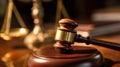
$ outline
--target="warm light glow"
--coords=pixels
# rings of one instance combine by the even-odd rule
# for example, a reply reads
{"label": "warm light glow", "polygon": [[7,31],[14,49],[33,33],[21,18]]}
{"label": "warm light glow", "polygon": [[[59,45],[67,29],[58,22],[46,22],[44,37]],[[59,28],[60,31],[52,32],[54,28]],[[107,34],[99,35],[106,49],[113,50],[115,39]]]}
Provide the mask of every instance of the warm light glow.
{"label": "warm light glow", "polygon": [[40,29],[39,25],[36,25],[34,28],[33,32],[34,34],[38,34]]}
{"label": "warm light glow", "polygon": [[9,61],[10,59],[8,58],[12,55],[8,54],[6,54],[3,58],[2,56],[2,60],[5,62]]}
{"label": "warm light glow", "polygon": [[11,30],[11,33],[10,31],[9,36],[14,37],[20,37],[26,35],[27,35],[28,31],[28,30],[24,28],[20,28],[20,29]]}
{"label": "warm light glow", "polygon": [[34,19],[34,23],[36,24],[39,24],[39,19]]}
{"label": "warm light glow", "polygon": [[39,12],[40,11],[36,8],[34,8],[33,11],[33,15],[37,15]]}
{"label": "warm light glow", "polygon": [[88,37],[89,35],[89,33],[85,31],[77,31],[77,34],[79,34],[84,37]]}
{"label": "warm light glow", "polygon": [[5,40],[10,40],[10,37],[3,33],[1,33],[0,36],[2,38]]}
{"label": "warm light glow", "polygon": [[0,37],[5,40],[11,40],[11,38],[16,37],[21,37],[27,35],[28,31],[28,30],[24,28],[19,28],[21,29],[15,29],[10,31],[8,34],[4,33],[0,33]]}
{"label": "warm light glow", "polygon": [[23,28],[21,28],[20,31],[21,34],[27,34],[27,30]]}
{"label": "warm light glow", "polygon": [[97,55],[93,58],[98,59],[100,58],[100,55]]}
{"label": "warm light glow", "polygon": [[43,59],[34,59],[35,63],[36,62],[44,63],[48,61],[44,59]]}

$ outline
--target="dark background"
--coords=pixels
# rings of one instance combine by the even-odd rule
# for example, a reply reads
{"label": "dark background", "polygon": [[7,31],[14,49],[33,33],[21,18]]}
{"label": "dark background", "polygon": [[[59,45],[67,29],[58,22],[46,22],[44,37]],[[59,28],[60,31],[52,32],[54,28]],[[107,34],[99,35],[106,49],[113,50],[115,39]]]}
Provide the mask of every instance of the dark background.
{"label": "dark background", "polygon": [[[63,2],[66,8],[68,13],[70,16],[70,18],[77,20],[91,20],[91,14],[95,11],[93,10],[100,9],[111,7],[119,7],[119,5],[120,1],[118,0],[63,0]],[[28,0],[23,1],[25,0],[14,0],[15,5],[16,3],[17,8],[20,13],[22,17],[25,22],[25,23],[29,28],[33,28],[33,21],[31,15],[32,1],[30,0],[27,1],[29,2],[24,2]],[[47,2],[48,1],[42,0],[42,5],[44,9],[44,17],[43,21],[44,19],[43,23],[45,24],[46,23],[55,23],[56,10],[57,0],[51,0]],[[15,17],[13,13],[12,24],[12,25],[17,27],[19,26]],[[4,18],[5,12],[4,10],[3,14],[0,15],[0,28],[2,25],[3,20]],[[3,6],[3,8],[0,8],[1,10],[6,7],[6,6],[0,5],[1,7]],[[0,0],[2,1],[6,1],[7,4],[7,0]]]}

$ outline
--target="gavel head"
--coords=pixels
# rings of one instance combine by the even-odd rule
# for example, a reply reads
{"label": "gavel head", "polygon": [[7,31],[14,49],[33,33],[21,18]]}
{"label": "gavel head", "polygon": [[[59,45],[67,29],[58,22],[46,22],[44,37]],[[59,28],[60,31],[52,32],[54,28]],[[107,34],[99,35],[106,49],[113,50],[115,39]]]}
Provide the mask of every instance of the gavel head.
{"label": "gavel head", "polygon": [[76,32],[73,30],[78,26],[77,22],[73,21],[75,20],[67,19],[62,19],[59,21],[59,25],[60,25],[58,29],[57,30],[56,34],[55,39],[57,42],[54,46],[55,47],[64,49],[69,50],[71,50],[71,44],[75,43],[74,42],[75,36],[76,36]]}
{"label": "gavel head", "polygon": [[59,22],[60,27],[59,28],[59,29],[64,30],[73,31],[78,25],[78,23],[73,20],[69,19],[61,19]]}

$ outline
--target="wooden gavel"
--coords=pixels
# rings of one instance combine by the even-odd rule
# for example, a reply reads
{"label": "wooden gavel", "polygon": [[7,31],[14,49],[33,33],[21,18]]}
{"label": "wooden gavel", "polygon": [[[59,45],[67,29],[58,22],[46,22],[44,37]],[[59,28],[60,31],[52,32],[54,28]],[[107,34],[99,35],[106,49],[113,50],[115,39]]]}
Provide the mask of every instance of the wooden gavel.
{"label": "wooden gavel", "polygon": [[120,44],[116,43],[109,42],[100,40],[93,39],[89,36],[87,37],[83,37],[79,34],[75,33],[77,32],[73,30],[78,26],[77,22],[73,21],[75,20],[67,19],[61,19],[59,22],[60,26],[57,30],[55,39],[59,44],[55,44],[54,46],[59,48],[59,45],[62,47],[62,52],[64,47],[64,51],[66,48],[67,51],[71,50],[70,51],[72,50],[71,45],[75,42],[82,42],[87,44],[87,45],[91,44],[105,47],[117,50],[120,50]]}
{"label": "wooden gavel", "polygon": [[73,30],[79,25],[73,20],[69,19],[61,19],[59,22],[60,26],[57,30],[55,38],[56,42],[57,41],[54,45],[54,48],[52,44],[52,46],[46,46],[42,47],[38,50],[31,54],[29,58],[28,59],[28,67],[104,67],[104,63],[105,63],[104,59],[101,53],[95,48],[88,46],[72,46],[73,43],[74,45],[74,42],[83,42],[87,44],[92,44],[101,46],[117,50],[120,50],[120,45],[118,44],[104,41],[98,40],[93,39],[89,37],[85,37],[87,38],[81,36],[81,35],[76,34],[76,31]]}

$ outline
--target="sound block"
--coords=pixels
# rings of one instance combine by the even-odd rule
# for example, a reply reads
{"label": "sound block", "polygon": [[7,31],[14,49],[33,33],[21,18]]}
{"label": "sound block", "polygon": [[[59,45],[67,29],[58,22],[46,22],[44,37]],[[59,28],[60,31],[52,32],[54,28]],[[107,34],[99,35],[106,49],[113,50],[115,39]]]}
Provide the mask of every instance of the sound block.
{"label": "sound block", "polygon": [[101,67],[103,65],[104,61],[104,60],[100,52],[96,49],[92,47],[82,46],[72,46],[73,51],[71,51],[73,52],[69,54],[65,54],[59,53],[61,52],[57,49],[51,46],[47,46],[49,47],[45,47],[41,48],[35,52],[33,53],[32,54],[29,58],[28,61],[28,67]]}

